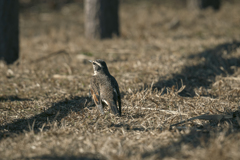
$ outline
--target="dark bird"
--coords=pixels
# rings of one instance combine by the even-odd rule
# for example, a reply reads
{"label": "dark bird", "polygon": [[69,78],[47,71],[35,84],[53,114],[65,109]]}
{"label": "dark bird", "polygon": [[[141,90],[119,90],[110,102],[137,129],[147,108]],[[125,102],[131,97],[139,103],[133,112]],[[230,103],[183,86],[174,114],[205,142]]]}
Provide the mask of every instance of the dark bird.
{"label": "dark bird", "polygon": [[[103,114],[104,114],[103,106],[105,105],[109,106],[114,114],[117,115],[121,116],[121,97],[118,84],[115,78],[109,73],[108,68],[106,64],[103,60],[97,59],[99,60],[92,61],[90,60],[93,66],[94,73],[91,80],[90,85],[90,93],[94,102],[98,108],[102,115]],[[118,109],[117,106],[117,101],[118,103]]]}

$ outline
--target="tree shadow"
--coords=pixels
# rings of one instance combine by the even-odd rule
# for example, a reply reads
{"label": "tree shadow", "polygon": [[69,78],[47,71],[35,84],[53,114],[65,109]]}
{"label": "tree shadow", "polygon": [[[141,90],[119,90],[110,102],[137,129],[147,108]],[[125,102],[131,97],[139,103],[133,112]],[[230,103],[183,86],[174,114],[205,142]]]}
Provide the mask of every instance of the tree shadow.
{"label": "tree shadow", "polygon": [[[209,49],[194,55],[189,56],[188,59],[196,59],[200,61],[201,62],[197,65],[193,66],[188,66],[182,69],[181,73],[177,74],[173,74],[171,79],[165,80],[167,78],[163,77],[160,77],[158,81],[154,84],[153,88],[156,88],[160,90],[162,88],[166,87],[170,87],[170,89],[173,85],[182,86],[181,81],[182,79],[184,85],[186,85],[186,87],[179,95],[186,97],[191,97],[195,96],[195,93],[194,88],[200,88],[198,87],[208,88],[214,82],[217,75],[221,75],[225,76],[227,75],[231,75],[235,72],[234,71],[231,67],[231,66],[235,66],[239,67],[240,65],[240,58],[233,58],[227,59],[223,57],[223,56],[231,53],[237,50],[238,47],[240,47],[240,42],[234,42],[232,43],[226,43],[219,45],[213,49]],[[165,91],[162,93],[166,93],[166,89]]]}
{"label": "tree shadow", "polygon": [[[9,123],[5,125],[1,125],[0,128],[0,140],[5,137],[11,136],[11,135],[23,133],[25,131],[30,131],[31,128],[35,133],[37,133],[41,130],[38,129],[41,128],[44,124],[50,123],[54,121],[56,121],[60,122],[62,118],[66,117],[71,111],[75,112],[79,112],[84,107],[86,100],[87,102],[89,101],[89,97],[74,97],[70,99],[71,100],[67,99],[63,100],[56,103],[52,103],[51,107],[46,110],[45,111],[30,118],[28,118],[18,119],[11,123]],[[44,129],[49,129],[49,127],[45,127]],[[33,128],[29,127],[32,126]],[[34,126],[31,125],[35,124],[34,125]]]}
{"label": "tree shadow", "polygon": [[[210,139],[216,138],[220,132],[225,132],[225,137],[229,136],[231,134],[240,132],[240,127],[237,121],[238,121],[240,114],[239,110],[234,112],[227,113],[233,115],[233,117],[229,119],[224,119],[224,118],[219,121],[210,121],[201,126],[197,125],[191,128],[191,131],[187,134],[182,136],[179,141],[171,143],[170,145],[165,146],[157,148],[152,151],[146,152],[141,155],[143,159],[147,159],[154,155],[155,159],[162,159],[166,157],[173,157],[174,155],[178,155],[179,152],[181,152],[183,146],[186,144],[190,145],[192,149],[193,148],[201,147],[206,148],[206,146],[209,146],[211,142]],[[184,124],[180,127],[184,128],[185,124]],[[226,127],[226,124],[227,122],[229,127]],[[177,129],[175,130],[181,131],[181,129]]]}
{"label": "tree shadow", "polygon": [[33,160],[106,160],[107,158],[102,155],[98,153],[95,154],[91,153],[84,153],[79,156],[47,156],[47,155],[36,157],[26,158],[26,160],[30,159]]}
{"label": "tree shadow", "polygon": [[14,96],[12,95],[10,96],[1,96],[0,98],[0,102],[11,101],[33,101],[31,99],[25,98],[19,98],[18,96]]}
{"label": "tree shadow", "polygon": [[[82,4],[83,2],[83,0],[50,0],[46,1],[42,0],[28,0],[30,1],[26,1],[20,2],[20,11],[25,10],[30,10],[28,9],[34,10],[32,9],[37,10],[41,9],[41,7],[45,7],[45,9],[47,8],[53,10],[58,10],[65,5],[71,3],[77,3]],[[44,4],[46,5],[43,5]],[[41,6],[42,5],[44,6]]]}

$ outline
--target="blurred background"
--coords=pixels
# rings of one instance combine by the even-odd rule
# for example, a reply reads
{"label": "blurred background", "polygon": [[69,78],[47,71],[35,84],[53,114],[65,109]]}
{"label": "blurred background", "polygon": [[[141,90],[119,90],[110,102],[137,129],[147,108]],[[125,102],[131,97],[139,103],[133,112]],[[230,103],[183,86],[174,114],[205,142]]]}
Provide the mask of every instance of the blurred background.
{"label": "blurred background", "polygon": [[[20,37],[34,38],[31,36],[50,34],[58,33],[57,39],[68,42],[76,36],[79,38],[83,36],[89,39],[99,39],[112,38],[119,35],[121,39],[133,36],[163,36],[167,31],[171,31],[167,34],[175,34],[174,37],[183,36],[189,36],[189,30],[194,31],[192,27],[197,27],[199,35],[206,35],[208,31],[219,32],[215,34],[222,32],[229,34],[230,30],[218,31],[214,29],[215,25],[232,25],[223,19],[229,14],[231,19],[237,18],[237,13],[233,13],[232,8],[239,6],[239,2],[236,0],[156,0],[134,0],[98,1],[82,0],[19,0],[19,5],[17,0],[6,3],[2,2],[2,12],[6,12],[8,16],[7,21],[2,17],[0,30],[2,35],[6,35],[0,39],[2,44],[0,57],[8,63],[12,63],[19,58],[18,35],[20,29]],[[222,13],[227,10],[231,12],[226,15],[218,16]],[[18,8],[20,13],[19,17],[20,21],[20,27],[17,22],[18,12]],[[207,17],[219,15],[213,20]],[[14,49],[7,49],[2,46],[7,46]],[[237,20],[232,23],[236,24]],[[231,26],[233,30],[235,26]],[[7,43],[9,40],[9,46]],[[221,22],[217,20],[222,20]],[[4,26],[6,27],[4,31]]]}
{"label": "blurred background", "polygon": [[[206,57],[196,55],[204,53],[210,49],[223,44],[234,44],[238,42],[240,38],[240,19],[239,12],[240,2],[236,0],[162,0],[122,0],[118,1],[106,0],[101,1],[93,0],[21,0],[19,1],[2,1],[1,5],[4,9],[1,10],[10,13],[7,19],[2,18],[1,29],[1,51],[1,59],[5,59],[6,63],[20,65],[20,67],[9,66],[12,71],[7,72],[7,76],[16,72],[20,74],[27,73],[31,70],[42,75],[38,80],[45,81],[40,78],[60,77],[57,75],[80,75],[80,80],[83,84],[89,83],[84,76],[89,77],[92,71],[91,67],[87,62],[88,59],[104,59],[107,63],[115,76],[119,76],[122,80],[123,86],[141,86],[148,85],[155,81],[156,87],[161,88],[165,86],[171,86],[176,83],[175,78],[178,81],[188,73],[204,72],[204,77],[210,77],[211,80],[203,80],[190,75],[191,82],[186,78],[185,82],[190,84],[189,95],[195,95],[191,86],[196,87],[192,81],[196,82],[200,86],[208,86],[217,75],[224,73],[232,73],[231,65],[237,65],[238,59],[235,59],[230,66],[228,62],[222,62],[222,55],[229,56],[225,46],[217,52],[214,49],[214,56],[208,53]],[[202,68],[215,63],[215,68],[207,72],[191,67],[198,65]],[[3,68],[2,73],[6,74],[5,68],[9,68],[2,63]],[[220,58],[219,62],[212,62],[216,57]],[[86,88],[82,85],[84,92]],[[202,76],[202,73],[195,76]],[[204,63],[203,67],[200,63]],[[10,8],[17,8],[14,10]],[[220,69],[222,66],[224,70]]]}

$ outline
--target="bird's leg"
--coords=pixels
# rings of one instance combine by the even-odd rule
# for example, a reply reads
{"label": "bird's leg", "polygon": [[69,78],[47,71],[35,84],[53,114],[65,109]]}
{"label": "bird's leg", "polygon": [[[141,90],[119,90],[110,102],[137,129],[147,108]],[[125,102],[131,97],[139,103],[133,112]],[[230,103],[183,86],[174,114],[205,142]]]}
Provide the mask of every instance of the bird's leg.
{"label": "bird's leg", "polygon": [[98,108],[102,115],[104,115],[104,112],[102,103],[100,102],[101,103],[97,105]]}
{"label": "bird's leg", "polygon": [[90,94],[92,96],[92,100],[93,99],[95,104],[98,108],[102,115],[104,115],[104,112],[102,104],[100,97],[95,94],[94,94],[93,90],[89,90],[91,91]]}

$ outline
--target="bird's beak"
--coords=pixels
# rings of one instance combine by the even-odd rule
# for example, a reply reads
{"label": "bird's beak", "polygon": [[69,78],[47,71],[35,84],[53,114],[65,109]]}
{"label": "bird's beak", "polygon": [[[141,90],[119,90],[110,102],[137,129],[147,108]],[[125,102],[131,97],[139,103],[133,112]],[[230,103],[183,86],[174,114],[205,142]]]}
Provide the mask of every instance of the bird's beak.
{"label": "bird's beak", "polygon": [[88,61],[91,63],[94,61],[90,60]]}

